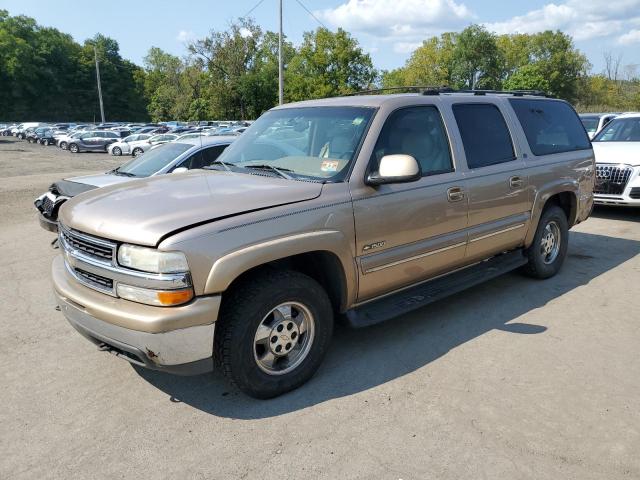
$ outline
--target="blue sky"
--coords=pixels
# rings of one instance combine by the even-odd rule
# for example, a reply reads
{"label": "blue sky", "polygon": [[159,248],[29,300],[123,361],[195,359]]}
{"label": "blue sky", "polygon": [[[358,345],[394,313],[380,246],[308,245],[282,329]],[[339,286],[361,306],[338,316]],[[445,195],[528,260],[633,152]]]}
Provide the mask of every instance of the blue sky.
{"label": "blue sky", "polygon": [[[327,27],[334,30],[340,26],[350,31],[372,56],[376,67],[387,69],[402,66],[414,48],[425,38],[447,31],[460,30],[471,23],[479,23],[498,33],[524,32],[531,33],[547,29],[559,29],[574,36],[576,46],[587,55],[596,73],[604,68],[603,52],[608,51],[622,56],[622,64],[640,64],[640,0],[554,0],[550,1],[468,0],[299,0]],[[33,17],[42,25],[52,26],[72,35],[79,43],[99,32],[118,40],[123,57],[140,64],[149,47],[156,46],[177,55],[186,55],[185,41],[204,36],[212,29],[224,29],[233,19],[245,15],[259,0],[192,0],[181,2],[177,0],[134,1],[112,0],[93,2],[74,0],[0,0],[0,7],[8,10],[12,15],[23,14]],[[296,0],[284,0],[284,32],[295,43],[301,42],[302,32],[317,28],[318,22],[307,13]],[[277,0],[263,0],[251,15],[264,30],[277,30]]]}

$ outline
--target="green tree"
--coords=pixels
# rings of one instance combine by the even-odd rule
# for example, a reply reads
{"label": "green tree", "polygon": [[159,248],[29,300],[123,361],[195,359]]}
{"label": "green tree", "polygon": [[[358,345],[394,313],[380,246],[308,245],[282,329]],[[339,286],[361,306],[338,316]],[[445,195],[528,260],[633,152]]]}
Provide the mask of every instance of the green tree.
{"label": "green tree", "polygon": [[454,37],[454,48],[450,59],[451,63],[450,70],[452,85],[459,88],[475,88],[480,89],[484,88],[493,89],[500,88],[502,77],[504,60],[501,52],[498,48],[495,35],[487,31],[484,27],[477,25],[471,25]]}
{"label": "green tree", "polygon": [[232,24],[228,30],[222,32],[212,31],[209,36],[189,44],[188,48],[191,54],[202,61],[204,67],[208,73],[209,82],[207,96],[211,106],[211,114],[217,118],[247,118],[251,108],[250,104],[251,100],[243,95],[244,86],[246,82],[246,77],[253,73],[262,35],[261,29],[250,19],[241,19],[237,22]]}
{"label": "green tree", "polygon": [[285,94],[287,101],[293,101],[347,94],[368,88],[373,85],[377,77],[377,73],[373,66],[370,56],[361,49],[357,41],[347,32],[341,29],[334,33],[325,28],[319,28],[313,32],[304,32],[303,41],[296,55],[292,59],[286,71]]}
{"label": "green tree", "polygon": [[455,38],[457,34],[449,32],[443,34],[439,37],[432,37],[424,41],[412,54],[403,68],[383,73],[382,82],[385,87],[414,85],[421,86],[452,86],[451,72]]}
{"label": "green tree", "polygon": [[498,44],[505,60],[505,85],[512,89],[526,89],[532,86],[541,87],[549,94],[571,101],[576,101],[579,96],[579,89],[590,68],[587,58],[578,50],[574,46],[570,36],[559,31],[546,31],[537,34],[529,35],[520,34],[504,36],[498,39]]}
{"label": "green tree", "polygon": [[152,47],[144,59],[144,66],[146,73],[144,80],[144,89],[149,102],[147,108],[149,114],[154,121],[163,121],[182,117],[176,114],[176,106],[180,91],[181,75],[184,68],[183,62],[177,57],[167,53],[161,49],[156,47]]}
{"label": "green tree", "polygon": [[31,18],[24,16],[10,16],[7,11],[0,9],[0,113],[5,119],[18,120],[85,121],[99,118],[93,47],[94,43],[98,48],[99,54],[104,64],[103,80],[105,108],[110,119],[125,118],[146,118],[145,102],[140,79],[140,68],[119,56],[117,41],[99,35],[82,46],[75,42],[72,37],[55,29],[40,26]]}

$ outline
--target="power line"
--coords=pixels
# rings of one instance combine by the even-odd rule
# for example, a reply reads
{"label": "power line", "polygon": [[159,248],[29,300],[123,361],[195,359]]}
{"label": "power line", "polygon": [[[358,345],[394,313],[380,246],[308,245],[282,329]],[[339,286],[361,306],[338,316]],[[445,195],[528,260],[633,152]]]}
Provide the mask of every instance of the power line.
{"label": "power line", "polygon": [[246,14],[241,17],[241,18],[245,18],[247,17],[257,8],[265,1],[263,0],[259,0]]}
{"label": "power line", "polygon": [[301,0],[296,0],[297,3],[317,22],[323,27],[328,30],[329,30],[328,27],[315,16],[302,2]]}

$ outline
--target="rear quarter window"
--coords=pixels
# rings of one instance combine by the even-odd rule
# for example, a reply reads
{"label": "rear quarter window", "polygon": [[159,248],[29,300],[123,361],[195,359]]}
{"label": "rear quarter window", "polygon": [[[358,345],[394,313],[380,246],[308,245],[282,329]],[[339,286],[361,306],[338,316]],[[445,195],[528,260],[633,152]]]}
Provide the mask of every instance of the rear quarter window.
{"label": "rear quarter window", "polygon": [[523,129],[532,153],[537,156],[588,149],[592,147],[584,127],[577,114],[569,104],[561,101],[520,99],[508,99]]}
{"label": "rear quarter window", "polygon": [[461,137],[469,169],[474,169],[511,161],[515,159],[514,149],[509,130],[502,114],[496,105],[487,103],[473,103],[465,104],[461,103],[452,105],[453,111]]}

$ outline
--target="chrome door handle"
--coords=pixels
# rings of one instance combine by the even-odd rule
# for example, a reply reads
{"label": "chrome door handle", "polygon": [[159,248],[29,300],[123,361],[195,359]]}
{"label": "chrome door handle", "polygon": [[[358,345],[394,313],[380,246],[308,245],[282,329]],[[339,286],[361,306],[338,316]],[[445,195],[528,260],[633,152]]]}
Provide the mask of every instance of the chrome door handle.
{"label": "chrome door handle", "polygon": [[509,184],[511,188],[519,188],[523,186],[524,182],[522,178],[518,176],[514,176],[509,179]]}
{"label": "chrome door handle", "polygon": [[464,191],[461,187],[451,187],[447,189],[447,193],[448,201],[451,202],[457,202],[463,200],[465,196]]}

